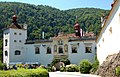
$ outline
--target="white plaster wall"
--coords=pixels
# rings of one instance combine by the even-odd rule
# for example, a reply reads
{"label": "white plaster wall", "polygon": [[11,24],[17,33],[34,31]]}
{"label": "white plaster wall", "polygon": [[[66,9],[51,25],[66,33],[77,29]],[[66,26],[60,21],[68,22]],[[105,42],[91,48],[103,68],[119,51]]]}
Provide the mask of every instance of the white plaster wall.
{"label": "white plaster wall", "polygon": [[[10,50],[9,46],[10,42],[9,41],[10,40],[9,37],[10,39],[9,35],[10,37],[9,30],[10,29],[6,29],[5,31],[4,29],[3,35],[3,39],[4,37],[3,42],[3,62],[7,64],[8,67],[9,60],[9,48]],[[8,41],[8,43],[7,44],[9,45],[5,46],[5,39],[9,40]],[[5,56],[5,51],[7,51],[8,52],[8,56]]]}
{"label": "white plaster wall", "polygon": [[[77,42],[79,41],[75,42],[70,42],[68,47],[69,55],[68,59],[69,59],[72,64],[79,64],[81,60],[86,59],[92,62],[94,61],[95,53],[95,48],[96,44],[95,41],[84,41],[86,42],[82,41]],[[92,43],[91,47],[92,45],[92,53],[85,53],[85,47],[84,43]],[[78,49],[77,53],[72,53],[71,44],[76,44],[79,43]]]}
{"label": "white plaster wall", "polygon": [[[14,29],[10,28],[9,31],[10,29],[9,43],[10,41],[9,48],[10,48],[9,51],[9,63],[18,62],[23,62],[24,60],[24,55],[25,51],[24,53],[25,49],[24,45],[26,38],[26,30],[20,29]],[[19,55],[15,55],[15,50],[20,50],[21,52],[21,54]],[[17,33],[15,36],[14,33]],[[15,39],[17,42],[14,42]],[[18,34],[21,33],[21,35]],[[21,40],[21,42],[18,41]]]}
{"label": "white plaster wall", "polygon": [[[117,6],[118,7],[114,8],[113,13],[110,18],[106,24],[106,28],[105,26],[101,34],[98,39],[97,44],[97,56],[100,63],[101,65],[103,62],[103,60],[104,62],[107,56],[112,54],[117,53],[120,51],[120,45],[119,47],[120,39],[120,33],[119,35],[120,31],[120,10],[119,5],[120,7],[120,1],[118,0]],[[109,30],[111,26],[112,28],[112,32],[111,34]],[[104,42],[103,40],[104,37]]]}
{"label": "white plaster wall", "polygon": [[[25,54],[26,57],[25,62],[37,62],[41,64],[46,66],[52,62],[53,58],[53,46],[51,46],[52,48],[51,47],[52,53],[50,54],[46,54],[47,50],[46,51],[47,45],[50,45],[48,44],[26,44],[27,51],[25,52],[26,56]],[[40,54],[35,54],[35,46],[39,47],[37,46],[39,46],[40,50]],[[44,48],[43,45],[46,45]]]}

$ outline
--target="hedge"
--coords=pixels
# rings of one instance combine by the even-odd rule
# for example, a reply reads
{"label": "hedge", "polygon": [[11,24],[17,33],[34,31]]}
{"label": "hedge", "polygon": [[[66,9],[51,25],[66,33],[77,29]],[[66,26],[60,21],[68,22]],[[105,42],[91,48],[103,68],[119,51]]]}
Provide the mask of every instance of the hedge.
{"label": "hedge", "polygon": [[0,77],[49,77],[49,74],[47,70],[40,68],[36,69],[24,69],[12,70],[4,71],[0,71]]}
{"label": "hedge", "polygon": [[80,72],[85,74],[89,74],[91,69],[92,69],[92,64],[87,60],[82,60],[80,63]]}

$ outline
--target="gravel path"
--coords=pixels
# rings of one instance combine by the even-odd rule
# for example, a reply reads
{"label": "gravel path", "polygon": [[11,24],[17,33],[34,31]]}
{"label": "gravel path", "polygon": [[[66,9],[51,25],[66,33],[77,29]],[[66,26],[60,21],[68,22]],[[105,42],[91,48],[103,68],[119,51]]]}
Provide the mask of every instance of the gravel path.
{"label": "gravel path", "polygon": [[64,77],[62,76],[67,77],[100,77],[100,76],[88,74],[81,74],[78,72],[49,72],[49,76],[52,77]]}

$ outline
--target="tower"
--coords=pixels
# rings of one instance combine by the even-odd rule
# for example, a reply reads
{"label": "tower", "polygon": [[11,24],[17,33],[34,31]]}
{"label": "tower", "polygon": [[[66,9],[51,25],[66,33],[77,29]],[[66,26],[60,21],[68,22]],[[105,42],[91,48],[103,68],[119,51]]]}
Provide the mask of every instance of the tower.
{"label": "tower", "polygon": [[76,18],[76,22],[74,26],[75,34],[77,36],[81,37],[80,28],[80,26],[78,22],[77,17]]}
{"label": "tower", "polygon": [[25,47],[24,44],[27,38],[27,28],[25,29],[17,23],[17,16],[15,15],[13,15],[12,20],[13,18],[11,25],[4,30],[3,35],[3,62],[7,64],[8,67],[10,64],[14,64],[14,62],[21,62],[25,60],[23,60],[25,48],[23,47]]}

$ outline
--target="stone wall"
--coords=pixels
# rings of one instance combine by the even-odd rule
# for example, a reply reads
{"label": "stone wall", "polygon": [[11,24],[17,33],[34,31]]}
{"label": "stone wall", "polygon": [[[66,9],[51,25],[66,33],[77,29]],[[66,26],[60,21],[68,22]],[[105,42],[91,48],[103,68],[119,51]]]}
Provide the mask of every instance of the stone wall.
{"label": "stone wall", "polygon": [[120,66],[120,52],[117,54],[109,55],[103,63],[104,64],[100,64],[102,65],[100,66],[95,74],[100,75],[102,77],[120,77],[120,76],[117,76],[115,72],[115,68],[118,66]]}

